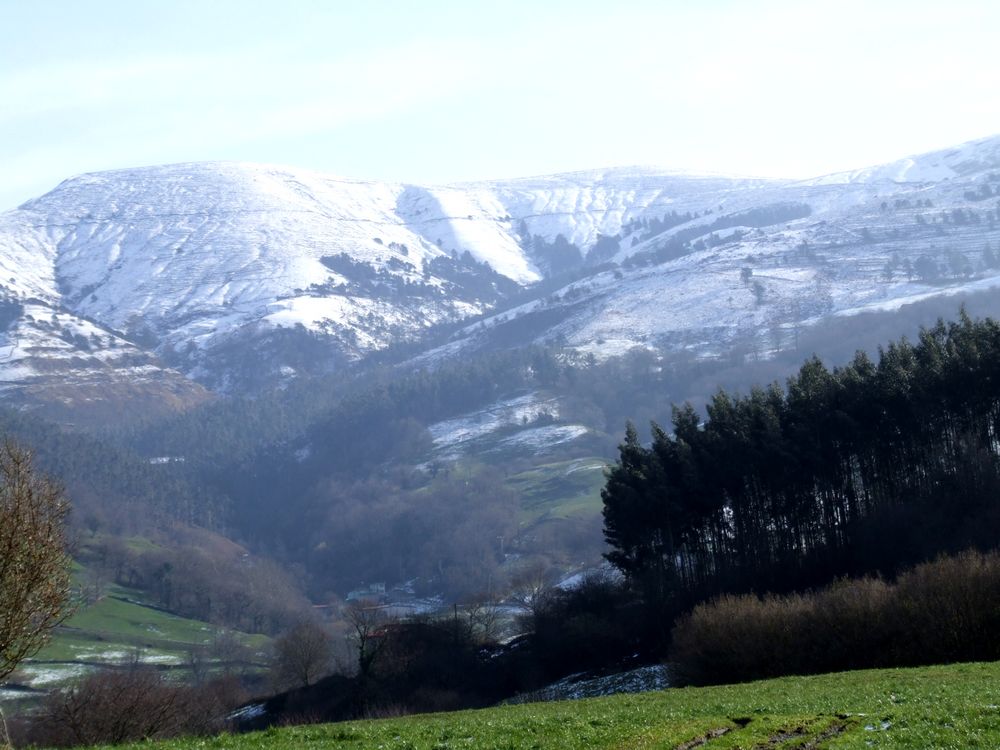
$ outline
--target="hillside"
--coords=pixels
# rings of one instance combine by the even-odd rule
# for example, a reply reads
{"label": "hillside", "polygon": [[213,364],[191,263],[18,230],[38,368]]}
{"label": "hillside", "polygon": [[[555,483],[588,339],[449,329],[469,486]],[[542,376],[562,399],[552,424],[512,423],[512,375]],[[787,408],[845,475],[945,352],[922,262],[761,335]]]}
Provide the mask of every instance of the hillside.
{"label": "hillside", "polygon": [[[793,183],[774,182],[750,188],[734,187],[717,206],[703,201],[695,210],[703,215],[657,233],[641,225],[622,223],[618,250],[609,259],[622,267],[607,269],[557,289],[544,298],[495,315],[461,333],[462,347],[484,340],[557,340],[601,358],[641,345],[714,354],[738,339],[763,353],[791,345],[804,328],[830,316],[852,316],[865,311],[888,310],[923,299],[996,287],[999,278],[993,250],[999,241],[996,194],[1000,181],[1000,139],[985,140],[867,170]],[[457,353],[454,344],[439,350],[448,357]]]}
{"label": "hillside", "polygon": [[803,678],[787,678],[732,686],[664,690],[660,692],[556,703],[540,703],[448,714],[271,729],[243,735],[223,735],[207,740],[184,740],[127,746],[168,749],[201,746],[239,750],[252,747],[266,750],[303,747],[444,749],[448,748],[578,750],[586,748],[864,748],[993,747],[1000,741],[1000,726],[994,688],[1000,669],[996,664],[966,664],[914,669],[851,672]]}
{"label": "hillside", "polygon": [[[66,482],[79,528],[92,523],[110,535],[142,534],[176,547],[174,583],[189,617],[209,618],[196,597],[204,539],[229,542],[263,563],[254,573],[268,577],[281,565],[312,602],[326,604],[374,581],[453,603],[539,575],[551,581],[597,564],[602,554],[600,489],[625,422],[668,424],[672,404],[690,401],[700,410],[719,388],[740,390],[786,378],[813,352],[835,367],[956,311],[961,298],[974,316],[1000,312],[1000,137],[867,170],[797,182],[680,174],[663,169],[627,168],[438,187],[375,183],[252,164],[185,164],[82,175],[0,217],[1,294],[0,381],[6,406],[33,408],[3,415],[6,429],[37,450],[40,467]],[[216,581],[212,607],[230,600],[234,591]],[[256,629],[229,612],[232,627]],[[100,428],[85,435],[66,426]]]}
{"label": "hillside", "polygon": [[[35,298],[54,308],[66,308],[154,351],[186,374],[221,390],[248,384],[244,348],[263,342],[272,349],[271,381],[305,371],[329,369],[398,340],[412,338],[428,327],[481,314],[522,286],[540,280],[545,259],[525,252],[519,230],[551,240],[561,233],[586,249],[600,234],[615,234],[627,218],[658,215],[664,209],[715,203],[738,182],[664,176],[590,173],[518,183],[431,188],[357,181],[249,164],[208,163],[176,165],[81,176],[5,215],[0,236],[10,275],[3,287],[12,303]],[[8,336],[20,335],[21,323],[42,313],[24,309]],[[41,356],[42,342],[33,342],[29,350]],[[17,351],[9,362],[24,362]]]}
{"label": "hillside", "polygon": [[[143,592],[105,580],[108,574],[95,565],[75,565],[74,584],[89,597],[80,601],[74,614],[54,631],[53,638],[37,655],[23,663],[0,691],[0,701],[32,700],[44,695],[45,691],[64,686],[85,675],[101,670],[123,670],[134,662],[188,678],[213,674],[234,671],[263,671],[270,639],[261,635],[250,635],[171,613],[148,602]],[[133,544],[150,544],[140,540],[132,540]]]}
{"label": "hillside", "polygon": [[352,180],[297,170],[242,163],[194,163],[82,175],[0,217],[0,292],[3,302],[0,372],[9,399],[78,421],[112,398],[126,398],[153,412],[184,410],[209,398],[209,392],[251,393],[307,375],[335,371],[402,342],[430,350],[416,362],[437,362],[472,349],[556,342],[601,359],[637,346],[701,353],[717,352],[740,340],[761,354],[790,345],[805,328],[832,315],[849,316],[931,297],[992,288],[999,282],[997,203],[1000,137],[864,170],[802,181],[696,176],[646,168],[623,168],[505,181],[434,187]]}

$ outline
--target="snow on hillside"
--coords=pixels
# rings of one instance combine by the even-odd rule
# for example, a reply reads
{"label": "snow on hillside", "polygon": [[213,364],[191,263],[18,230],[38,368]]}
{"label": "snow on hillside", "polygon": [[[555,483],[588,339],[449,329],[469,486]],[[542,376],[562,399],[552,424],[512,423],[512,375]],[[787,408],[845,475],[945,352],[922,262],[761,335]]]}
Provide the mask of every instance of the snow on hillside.
{"label": "snow on hillside", "polygon": [[522,284],[538,281],[542,275],[525,256],[519,244],[506,207],[489,191],[465,190],[450,188],[422,188],[411,186],[404,190],[398,203],[399,216],[423,239],[442,248],[460,250],[468,249],[477,260],[489,263],[494,270]]}
{"label": "snow on hillside", "polygon": [[[253,165],[221,164],[191,164],[86,176],[69,181],[28,207],[45,204],[51,221],[68,227],[53,237],[60,248],[56,269],[66,295],[82,312],[123,328],[134,314],[152,320],[227,318],[216,336],[247,320],[264,317],[268,305],[284,299],[303,299],[310,284],[337,281],[337,275],[324,266],[321,258],[346,252],[355,260],[381,268],[395,257],[412,280],[419,279],[426,259],[442,253],[404,229],[394,212],[399,186],[341,180]],[[314,317],[306,305],[287,304],[287,314],[276,322],[287,325]],[[187,341],[184,325],[171,331],[177,339]],[[335,319],[344,309],[334,309]]]}
{"label": "snow on hillside", "polygon": [[650,665],[623,672],[600,676],[594,676],[587,673],[573,674],[536,691],[521,694],[504,702],[508,704],[519,704],[544,701],[578,700],[627,693],[638,693],[663,690],[671,686],[671,675],[669,667],[665,665]]}
{"label": "snow on hillside", "polygon": [[[1000,138],[990,138],[864,170],[795,182],[628,168],[439,187],[352,180],[296,169],[237,163],[182,164],[82,175],[0,217],[0,378],[13,385],[44,370],[46,360],[74,370],[84,369],[126,379],[163,362],[218,389],[267,386],[304,369],[330,368],[402,340],[415,340],[433,325],[487,315],[433,356],[451,356],[496,329],[509,344],[558,340],[602,358],[638,346],[667,346],[710,352],[748,331],[777,342],[824,315],[890,308],[902,301],[999,284],[1000,272],[982,261],[983,246],[999,246]],[[578,280],[504,310],[513,291],[561,269],[572,268]],[[137,363],[137,354],[159,357]]]}
{"label": "snow on hillside", "polygon": [[205,400],[208,394],[199,386],[166,367],[149,353],[90,321],[40,303],[26,302],[20,308],[20,317],[0,325],[0,395],[24,406],[39,408],[53,418],[64,418],[63,408],[75,411],[74,420],[102,420],[134,401],[141,403],[147,415],[182,409]]}
{"label": "snow on hillside", "polygon": [[58,294],[55,279],[54,269],[56,254],[56,246],[42,229],[45,221],[43,216],[26,212],[7,212],[0,215],[0,289],[5,290],[7,294],[18,298],[35,297],[55,298]]}
{"label": "snow on hillside", "polygon": [[[520,181],[435,188],[344,179],[299,170],[240,163],[197,163],[81,175],[2,217],[0,224],[0,270],[10,271],[10,282],[0,282],[6,295],[21,299],[34,295],[54,307],[62,306],[132,340],[145,341],[177,367],[218,386],[230,381],[214,362],[213,352],[279,330],[306,331],[330,338],[348,360],[418,334],[430,326],[487,312],[493,303],[467,277],[448,271],[447,262],[463,253],[521,285],[537,281],[542,274],[522,246],[522,229],[551,241],[562,234],[585,252],[600,236],[620,232],[623,221],[656,216],[667,210],[692,210],[768,184],[758,181],[687,177],[653,171],[586,173]],[[297,369],[284,362],[273,362],[276,373]]]}
{"label": "snow on hillside", "polygon": [[498,401],[484,408],[460,417],[435,423],[428,427],[438,459],[449,460],[481,450],[503,450],[507,449],[536,451],[546,447],[572,441],[589,433],[589,429],[581,425],[557,423],[560,415],[560,400],[535,392]]}
{"label": "snow on hillside", "polygon": [[476,183],[468,185],[465,189],[495,195],[516,220],[525,222],[529,232],[551,240],[560,234],[585,251],[594,245],[599,236],[612,236],[621,232],[623,225],[638,219],[659,217],[669,212],[701,211],[724,204],[749,205],[757,196],[784,184],[779,181],[718,176],[701,176],[647,168],[630,168],[581,172],[500,182]]}
{"label": "snow on hillside", "polygon": [[836,184],[886,181],[900,183],[930,183],[953,179],[972,173],[993,169],[1000,169],[1000,137],[995,136],[965,143],[955,147],[925,154],[912,156],[882,165],[829,175],[809,181],[813,184]]}
{"label": "snow on hillside", "polygon": [[[490,334],[520,327],[532,341],[559,341],[602,359],[639,347],[685,349],[697,354],[719,352],[736,339],[755,341],[759,353],[790,344],[800,329],[829,315],[849,315],[871,310],[888,310],[929,297],[975,292],[1000,287],[1000,267],[987,265],[986,246],[1000,256],[1000,178],[992,169],[1000,160],[1000,137],[911,160],[926,170],[943,163],[951,165],[947,181],[888,183],[874,179],[837,184],[827,181],[759,185],[730,199],[731,214],[740,218],[752,200],[763,199],[763,205],[802,204],[811,208],[808,217],[758,227],[720,222],[727,215],[718,208],[648,239],[633,242],[627,233],[615,258],[623,267],[594,274],[523,305],[501,312],[461,331],[441,352],[443,356],[490,339]],[[662,259],[655,253],[680,235],[691,238],[685,250]],[[530,322],[544,316],[552,322],[539,331]]]}
{"label": "snow on hillside", "polygon": [[[883,245],[823,248],[823,263],[797,259],[797,244],[772,237],[759,242],[746,241],[696,253],[652,267],[615,274],[607,272],[568,286],[552,295],[551,308],[565,310],[565,317],[539,336],[538,340],[560,340],[600,359],[622,354],[634,346],[690,349],[698,354],[715,352],[737,338],[759,337],[763,348],[788,344],[797,329],[831,314],[848,315],[870,310],[887,310],[934,296],[967,293],[1000,287],[1000,271],[978,267],[983,246],[988,243],[997,248],[1000,232],[986,228],[981,231],[969,230],[956,237],[951,253],[958,253],[974,272],[949,279],[924,280],[907,274],[902,265],[915,264],[930,250],[931,242],[892,241]],[[486,327],[508,325],[539,310],[539,305],[528,305],[486,320]],[[886,279],[886,265],[895,255],[901,266]],[[753,273],[747,282],[741,278],[744,267]]]}

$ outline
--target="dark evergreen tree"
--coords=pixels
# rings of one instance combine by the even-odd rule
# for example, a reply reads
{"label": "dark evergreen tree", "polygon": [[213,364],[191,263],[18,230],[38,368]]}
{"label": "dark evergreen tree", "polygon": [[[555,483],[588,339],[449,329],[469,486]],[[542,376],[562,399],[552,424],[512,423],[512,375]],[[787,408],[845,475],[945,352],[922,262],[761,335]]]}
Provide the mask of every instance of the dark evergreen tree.
{"label": "dark evergreen tree", "polygon": [[954,551],[969,545],[995,546],[1000,538],[1000,499],[994,491],[1000,463],[1000,325],[990,319],[974,321],[963,311],[958,321],[923,329],[915,345],[903,339],[880,350],[877,362],[860,352],[848,366],[830,371],[814,356],[782,387],[754,388],[745,397],[720,390],[707,405],[707,419],[702,426],[690,405],[674,411],[672,435],[653,424],[651,448],[644,448],[631,424],[603,493],[608,559],[663,609],[663,597],[673,596],[676,607],[719,591],[762,590],[782,591],[820,584],[838,576],[878,571],[886,574],[944,551]]}

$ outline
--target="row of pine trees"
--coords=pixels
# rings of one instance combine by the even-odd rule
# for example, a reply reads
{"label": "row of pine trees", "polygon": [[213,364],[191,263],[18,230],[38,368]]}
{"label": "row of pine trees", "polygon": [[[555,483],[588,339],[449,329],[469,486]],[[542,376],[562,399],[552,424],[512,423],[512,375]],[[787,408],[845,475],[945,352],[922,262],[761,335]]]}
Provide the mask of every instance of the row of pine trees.
{"label": "row of pine trees", "polygon": [[831,370],[814,356],[785,384],[753,389],[747,396],[719,391],[709,403],[704,422],[690,405],[674,409],[672,434],[653,423],[651,447],[644,447],[631,424],[603,494],[607,558],[642,588],[649,601],[682,605],[722,591],[784,591],[822,584],[839,576],[876,572],[888,575],[928,556],[969,546],[993,547],[1000,531],[1000,471],[1000,324],[993,320],[972,321],[963,311],[959,321],[922,330],[915,344],[904,339],[880,350],[876,361],[860,351],[849,365]]}

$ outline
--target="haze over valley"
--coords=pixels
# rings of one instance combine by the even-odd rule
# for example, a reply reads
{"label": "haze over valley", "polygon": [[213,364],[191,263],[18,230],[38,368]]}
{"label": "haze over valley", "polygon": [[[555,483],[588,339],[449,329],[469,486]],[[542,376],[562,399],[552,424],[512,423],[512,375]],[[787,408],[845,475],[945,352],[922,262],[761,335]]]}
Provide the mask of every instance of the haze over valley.
{"label": "haze over valley", "polygon": [[0,742],[21,748],[207,742],[229,747],[673,747],[951,747],[998,744],[989,685],[1000,657],[1000,390],[1000,106],[994,38],[1000,15],[992,3],[729,2],[511,3],[486,10],[463,3],[294,4],[54,2],[42,13],[27,5],[0,6],[0,278]]}

